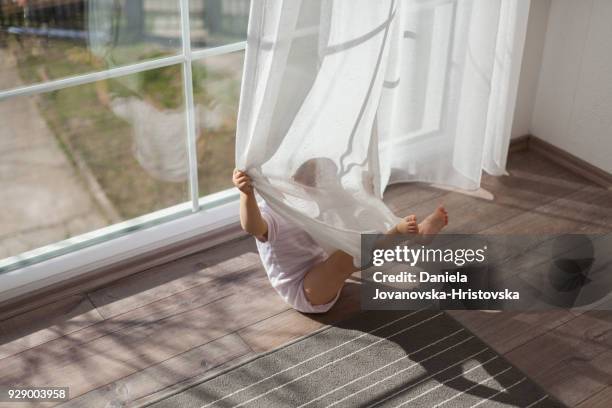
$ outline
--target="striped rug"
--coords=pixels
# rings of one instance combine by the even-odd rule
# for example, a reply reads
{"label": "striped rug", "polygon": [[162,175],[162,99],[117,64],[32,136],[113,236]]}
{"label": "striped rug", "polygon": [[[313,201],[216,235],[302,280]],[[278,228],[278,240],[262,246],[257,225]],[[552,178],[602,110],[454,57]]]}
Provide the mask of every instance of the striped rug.
{"label": "striped rug", "polygon": [[235,367],[205,381],[150,405],[156,408],[274,407],[505,407],[543,408],[548,407],[563,407],[522,373],[465,328],[442,312],[424,310],[420,311],[384,312],[376,311],[363,312],[351,320],[323,329],[309,336]]}

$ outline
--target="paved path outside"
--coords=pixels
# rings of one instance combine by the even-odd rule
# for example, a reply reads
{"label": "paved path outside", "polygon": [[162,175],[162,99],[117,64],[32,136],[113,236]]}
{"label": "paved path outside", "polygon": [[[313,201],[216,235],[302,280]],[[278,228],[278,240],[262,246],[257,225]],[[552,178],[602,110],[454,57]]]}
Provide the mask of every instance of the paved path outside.
{"label": "paved path outside", "polygon": [[[16,97],[0,102],[0,201],[1,205],[0,218],[0,259],[96,229],[109,224],[97,207],[86,185],[60,147],[55,137],[41,116],[36,105],[35,97]],[[0,90],[19,86],[21,81],[16,72],[9,67],[14,66],[13,57],[7,49],[0,49]]]}

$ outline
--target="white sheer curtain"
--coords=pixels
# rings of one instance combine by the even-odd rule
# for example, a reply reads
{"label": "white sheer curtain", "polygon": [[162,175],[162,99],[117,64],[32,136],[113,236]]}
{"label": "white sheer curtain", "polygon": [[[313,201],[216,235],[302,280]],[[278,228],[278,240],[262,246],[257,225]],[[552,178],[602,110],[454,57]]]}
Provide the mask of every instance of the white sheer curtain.
{"label": "white sheer curtain", "polygon": [[380,199],[389,182],[423,181],[470,189],[479,188],[481,170],[498,175],[504,171],[530,0],[277,0],[253,0],[252,5],[238,123],[236,163],[253,177],[257,190],[271,207],[283,216],[300,225],[327,249],[341,249],[357,257],[360,251],[360,233],[387,230],[399,221]]}

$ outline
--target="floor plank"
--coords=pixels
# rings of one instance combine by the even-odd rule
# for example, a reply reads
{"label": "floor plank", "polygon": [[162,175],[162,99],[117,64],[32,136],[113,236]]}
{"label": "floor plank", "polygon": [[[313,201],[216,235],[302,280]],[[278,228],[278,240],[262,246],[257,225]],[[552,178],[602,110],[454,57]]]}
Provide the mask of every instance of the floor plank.
{"label": "floor plank", "polygon": [[215,369],[240,357],[252,355],[252,351],[237,334],[231,334],[197,347],[176,356],[117,380],[82,395],[60,406],[66,408],[121,406],[126,406],[160,391],[179,384],[185,385],[188,380],[196,381],[206,375],[211,375]]}
{"label": "floor plank", "polygon": [[602,390],[612,382],[612,313],[605,311],[585,313],[511,351],[506,357],[561,400],[571,406],[578,404],[594,394]]}
{"label": "floor plank", "polygon": [[583,225],[583,230],[587,232],[607,232],[612,230],[612,191],[596,187],[589,187],[587,186],[573,193],[555,200],[546,205],[539,208],[539,211],[544,214],[548,214],[555,217],[561,217],[579,223]]}
{"label": "floor plank", "polygon": [[509,159],[508,166],[508,176],[491,176],[483,173],[482,187],[493,193],[495,203],[526,211],[550,202],[558,198],[567,196],[586,186],[593,186],[589,181],[532,152],[521,152],[512,155]]}
{"label": "floor plank", "polygon": [[103,318],[86,296],[74,295],[51,304],[11,318],[0,322],[0,359],[5,358],[47,342],[91,326],[103,320]]}
{"label": "floor plank", "polygon": [[245,239],[237,242],[229,248],[218,248],[212,251],[197,254],[127,277],[99,290],[89,293],[90,299],[104,317],[108,318],[145,305],[199,285],[204,285],[216,283],[225,276],[230,276],[235,279],[243,270],[246,272],[259,262],[259,257],[254,251],[254,244],[249,240]]}
{"label": "floor plank", "polygon": [[560,325],[574,318],[573,314],[565,310],[548,310],[536,312],[516,312],[512,311],[490,312],[471,310],[456,310],[448,313],[476,334],[499,353],[505,354]]}
{"label": "floor plank", "polygon": [[260,288],[269,289],[268,281],[260,265],[252,265],[251,268],[224,275],[222,279],[213,281],[206,285],[200,285],[137,308],[130,310],[68,334],[64,336],[72,346],[90,342],[100,337],[112,335],[130,330],[137,326],[154,324],[159,321],[199,308],[230,295],[238,294],[243,290],[251,293]]}
{"label": "floor plank", "polygon": [[263,352],[272,350],[280,346],[314,331],[324,326],[324,324],[308,316],[291,309],[247,327],[237,332],[240,336],[251,349],[256,352]]}
{"label": "floor plank", "polygon": [[434,202],[441,197],[447,195],[449,192],[435,188],[423,183],[399,183],[389,186],[386,190],[383,198],[385,202],[395,213],[403,213],[412,207],[425,202]]}
{"label": "floor plank", "polygon": [[596,393],[588,398],[577,405],[578,408],[610,408],[610,401],[612,401],[612,385],[608,385],[602,390]]}
{"label": "floor plank", "polygon": [[0,360],[0,372],[4,372],[3,381],[8,384],[17,385],[58,386],[70,384],[71,394],[75,397],[202,345],[281,312],[287,310],[287,306],[276,296],[272,289],[261,289],[252,302],[244,302],[244,297],[253,299],[253,294],[248,292],[227,296],[201,307],[163,319],[128,327],[123,330],[99,337],[91,341],[74,345],[68,335],[25,351],[18,355]]}

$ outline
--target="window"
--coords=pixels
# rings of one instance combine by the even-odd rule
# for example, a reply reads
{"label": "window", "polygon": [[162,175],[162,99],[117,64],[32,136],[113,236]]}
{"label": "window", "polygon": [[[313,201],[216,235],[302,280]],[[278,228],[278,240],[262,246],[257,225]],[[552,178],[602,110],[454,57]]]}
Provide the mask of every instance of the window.
{"label": "window", "polygon": [[4,125],[0,128],[0,175],[2,207],[0,214],[0,273],[103,241],[124,233],[200,211],[206,211],[236,196],[230,188],[234,156],[234,136],[250,0],[57,0],[0,0],[0,116]]}

